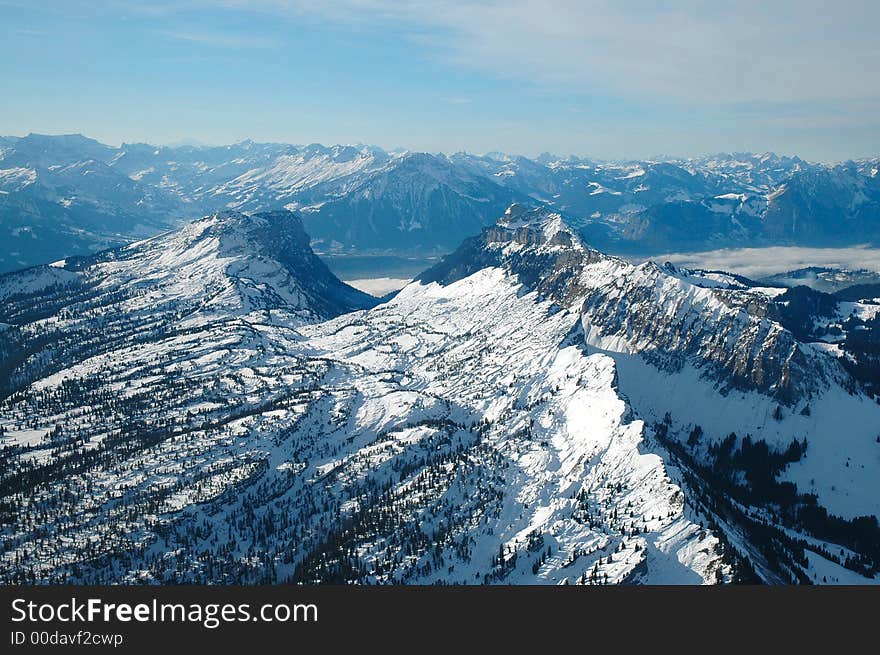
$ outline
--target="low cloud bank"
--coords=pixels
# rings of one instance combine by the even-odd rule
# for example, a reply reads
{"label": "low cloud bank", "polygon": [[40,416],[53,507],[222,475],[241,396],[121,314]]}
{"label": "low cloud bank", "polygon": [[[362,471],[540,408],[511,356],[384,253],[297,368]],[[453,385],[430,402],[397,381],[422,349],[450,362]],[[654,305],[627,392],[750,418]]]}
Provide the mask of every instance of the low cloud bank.
{"label": "low cloud bank", "polygon": [[863,246],[843,248],[777,247],[725,249],[692,253],[668,253],[648,258],[659,263],[670,262],[676,265],[691,268],[714,269],[740,274],[752,278],[760,278],[812,266],[853,270],[864,269],[880,273],[880,249]]}
{"label": "low cloud bank", "polygon": [[344,281],[351,286],[376,297],[382,297],[394,291],[400,290],[410,282],[410,279],[382,277],[377,278],[368,278],[349,280]]}

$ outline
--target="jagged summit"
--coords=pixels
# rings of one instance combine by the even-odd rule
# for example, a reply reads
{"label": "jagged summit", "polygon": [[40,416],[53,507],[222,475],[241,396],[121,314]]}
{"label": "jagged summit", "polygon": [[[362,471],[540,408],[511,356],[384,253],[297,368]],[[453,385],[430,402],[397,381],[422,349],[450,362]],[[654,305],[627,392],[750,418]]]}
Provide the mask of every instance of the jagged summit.
{"label": "jagged summit", "polygon": [[490,239],[501,240],[510,240],[525,245],[570,246],[583,247],[575,228],[568,224],[560,213],[545,207],[530,207],[515,203],[509,207],[501,218],[489,229]]}
{"label": "jagged summit", "polygon": [[421,283],[452,284],[486,268],[498,268],[522,285],[524,292],[536,292],[540,298],[552,299],[554,307],[581,314],[584,344],[605,352],[629,356],[639,352],[663,369],[679,369],[689,362],[711,384],[728,394],[733,389],[756,391],[790,405],[825,387],[842,373],[836,361],[801,345],[787,327],[773,318],[779,312],[766,295],[729,276],[681,271],[649,262],[637,265],[587,247],[559,212],[513,204],[500,219],[418,278]]}
{"label": "jagged summit", "polygon": [[483,229],[480,235],[465,240],[460,247],[418,278],[423,283],[437,282],[446,285],[486,267],[500,267],[517,276],[527,287],[552,297],[562,304],[566,304],[573,299],[578,283],[577,268],[587,263],[611,258],[586,246],[561,214],[544,207],[529,207],[519,203],[510,206],[494,225]]}

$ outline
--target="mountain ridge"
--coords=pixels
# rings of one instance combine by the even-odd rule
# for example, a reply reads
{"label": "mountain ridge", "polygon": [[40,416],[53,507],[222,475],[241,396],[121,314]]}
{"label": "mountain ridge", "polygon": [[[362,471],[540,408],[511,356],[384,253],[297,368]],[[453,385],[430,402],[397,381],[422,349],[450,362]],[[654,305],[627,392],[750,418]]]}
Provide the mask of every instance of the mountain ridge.
{"label": "mountain ridge", "polygon": [[[215,214],[158,237],[105,253],[0,277],[4,339],[0,359],[8,384],[0,402],[4,490],[2,579],[11,582],[241,583],[682,584],[732,582],[877,581],[877,470],[868,465],[876,448],[870,427],[880,411],[869,390],[854,378],[845,389],[833,341],[801,342],[779,320],[811,323],[815,297],[798,293],[774,306],[785,290],[751,286],[747,279],[653,264],[637,266],[590,248],[558,212],[514,205],[499,219],[390,299],[327,314],[321,297],[336,285],[314,285],[307,236],[289,213]],[[789,400],[779,385],[802,363],[768,357],[790,341],[807,368]],[[873,304],[835,298],[825,320],[837,321],[842,307],[868,328]]]}

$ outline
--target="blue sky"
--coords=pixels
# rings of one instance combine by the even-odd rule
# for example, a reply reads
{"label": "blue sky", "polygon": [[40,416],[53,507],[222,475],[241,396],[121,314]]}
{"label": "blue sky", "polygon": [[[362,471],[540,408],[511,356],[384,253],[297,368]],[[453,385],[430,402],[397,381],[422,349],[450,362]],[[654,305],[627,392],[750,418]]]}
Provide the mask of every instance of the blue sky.
{"label": "blue sky", "polygon": [[850,1],[700,2],[695,0],[592,2],[565,0],[530,2],[390,0],[250,0],[157,2],[0,0],[0,85],[0,134],[79,132],[113,144],[124,141],[229,143],[247,138],[296,143],[364,143],[431,151],[502,151],[532,155],[544,151],[612,158],[705,154],[720,151],[773,151],[828,161],[880,154],[879,3]]}

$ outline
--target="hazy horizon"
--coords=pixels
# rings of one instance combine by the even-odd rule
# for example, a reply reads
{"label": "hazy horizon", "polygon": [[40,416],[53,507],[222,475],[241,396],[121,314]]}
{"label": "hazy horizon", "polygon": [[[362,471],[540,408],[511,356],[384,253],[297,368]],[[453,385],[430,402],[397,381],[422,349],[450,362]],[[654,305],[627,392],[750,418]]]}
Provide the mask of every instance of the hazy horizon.
{"label": "hazy horizon", "polygon": [[589,153],[540,151],[536,152],[516,152],[502,149],[486,151],[471,149],[457,149],[421,150],[400,145],[392,146],[377,143],[332,141],[324,142],[304,140],[296,143],[277,139],[258,140],[248,137],[242,139],[207,143],[196,139],[180,139],[170,142],[157,142],[126,140],[112,142],[103,140],[83,132],[49,133],[31,131],[21,134],[0,134],[0,138],[8,138],[21,139],[31,135],[56,138],[78,136],[93,140],[103,145],[119,149],[124,145],[134,145],[139,144],[159,147],[174,148],[184,147],[205,148],[225,147],[249,142],[260,144],[288,145],[298,147],[304,147],[315,144],[327,147],[333,147],[378,148],[388,153],[405,152],[422,152],[449,155],[461,152],[477,156],[487,156],[496,154],[533,159],[546,155],[563,159],[571,157],[598,162],[619,162],[680,160],[708,158],[718,155],[750,155],[755,156],[774,155],[778,157],[798,158],[806,162],[832,165],[849,161],[868,160],[880,157],[880,150],[873,154],[846,157],[841,159],[825,160],[810,159],[795,152],[778,152],[769,150],[757,151],[725,151],[697,152],[692,154],[658,153],[643,157],[599,157]]}
{"label": "hazy horizon", "polygon": [[880,6],[864,1],[741,3],[729,7],[695,0],[672,6],[637,1],[622,3],[555,0],[538,6],[525,2],[338,0],[316,3],[295,0],[136,2],[125,0],[72,1],[61,3],[0,0],[0,54],[7,63],[2,76],[6,93],[0,112],[0,133],[82,133],[111,144],[129,141],[163,144],[190,141],[226,144],[247,139],[292,143],[363,143],[428,152],[572,153],[599,159],[646,159],[664,153],[680,158],[720,152],[777,152],[826,163],[880,154],[880,77],[875,73],[880,47],[875,32],[880,19]]}

